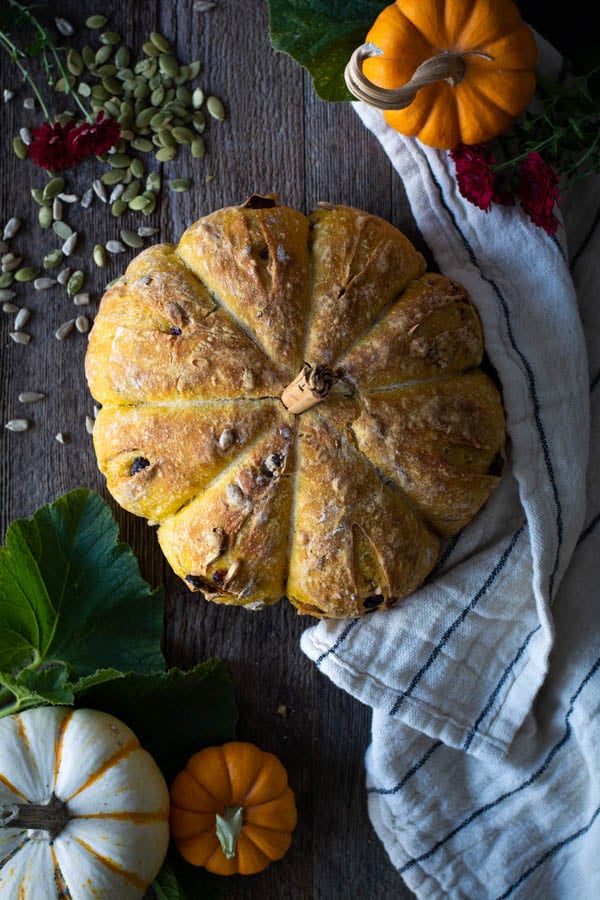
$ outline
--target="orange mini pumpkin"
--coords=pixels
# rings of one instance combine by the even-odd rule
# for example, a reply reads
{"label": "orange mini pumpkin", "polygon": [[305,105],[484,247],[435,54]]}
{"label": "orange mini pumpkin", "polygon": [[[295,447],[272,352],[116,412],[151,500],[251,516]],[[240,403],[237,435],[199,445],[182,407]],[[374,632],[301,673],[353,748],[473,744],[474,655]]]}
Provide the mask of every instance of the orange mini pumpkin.
{"label": "orange mini pumpkin", "polygon": [[171,835],[180,854],[191,864],[220,875],[255,874],[283,856],[291,845],[291,835],[297,823],[297,813],[293,790],[289,787],[287,772],[278,758],[250,743],[233,741],[218,747],[205,748],[192,756],[182,771],[176,776],[171,787]]}
{"label": "orange mini pumpkin", "polygon": [[346,82],[353,95],[385,110],[384,116],[389,125],[402,134],[417,137],[423,144],[442,149],[451,149],[462,143],[471,145],[489,140],[507,129],[517,116],[524,112],[535,90],[537,50],[532,30],[523,21],[516,5],[510,0],[397,0],[382,11],[367,34],[366,43],[355,51],[346,71]]}

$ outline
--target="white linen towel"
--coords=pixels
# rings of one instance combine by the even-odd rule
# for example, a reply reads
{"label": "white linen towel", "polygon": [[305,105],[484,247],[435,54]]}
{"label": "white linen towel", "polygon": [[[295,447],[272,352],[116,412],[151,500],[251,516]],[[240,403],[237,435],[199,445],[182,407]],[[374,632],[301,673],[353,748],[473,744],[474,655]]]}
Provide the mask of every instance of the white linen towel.
{"label": "white linen towel", "polygon": [[[442,273],[466,285],[481,315],[487,351],[502,383],[509,438],[508,469],[495,493],[474,521],[447,545],[428,583],[392,610],[345,622],[323,621],[303,632],[300,647],[333,682],[373,709],[372,741],[366,753],[368,809],[374,828],[408,887],[420,898],[505,898],[589,900],[600,896],[600,466],[598,451],[600,429],[600,178],[590,178],[563,195],[560,230],[552,237],[533,225],[519,208],[494,207],[487,215],[459,195],[453,166],[446,153],[432,150],[389,129],[378,110],[355,102],[356,113],[380,141],[404,183],[415,220]],[[558,74],[561,58],[540,38],[540,58],[546,74]]]}

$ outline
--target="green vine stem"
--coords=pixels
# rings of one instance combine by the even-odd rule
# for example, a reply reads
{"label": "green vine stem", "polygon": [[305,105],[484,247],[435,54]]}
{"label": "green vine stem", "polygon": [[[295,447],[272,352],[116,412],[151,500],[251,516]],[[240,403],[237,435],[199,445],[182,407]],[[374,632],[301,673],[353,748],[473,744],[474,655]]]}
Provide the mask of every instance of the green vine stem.
{"label": "green vine stem", "polygon": [[237,841],[243,826],[243,807],[239,806],[230,806],[225,807],[223,816],[216,814],[216,831],[220,844],[227,859],[231,859],[235,856]]}

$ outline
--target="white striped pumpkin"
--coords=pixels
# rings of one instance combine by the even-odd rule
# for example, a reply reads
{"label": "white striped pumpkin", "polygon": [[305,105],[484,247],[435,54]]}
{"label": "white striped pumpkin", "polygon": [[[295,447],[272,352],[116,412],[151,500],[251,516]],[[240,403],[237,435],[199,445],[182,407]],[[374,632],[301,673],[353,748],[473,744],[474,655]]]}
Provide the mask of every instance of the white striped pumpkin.
{"label": "white striped pumpkin", "polygon": [[169,841],[169,797],[167,785],[155,761],[125,724],[112,716],[95,710],[58,707],[40,707],[0,719],[0,899],[5,900],[140,900],[162,865]]}

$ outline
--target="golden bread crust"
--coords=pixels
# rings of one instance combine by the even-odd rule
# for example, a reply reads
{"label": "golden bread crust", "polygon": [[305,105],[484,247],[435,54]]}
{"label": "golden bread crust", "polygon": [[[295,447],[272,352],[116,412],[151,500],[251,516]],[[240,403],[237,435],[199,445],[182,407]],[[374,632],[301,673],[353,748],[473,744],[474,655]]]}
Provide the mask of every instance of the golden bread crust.
{"label": "golden bread crust", "polygon": [[[425,269],[425,261],[403,234],[382,219],[349,207],[324,203],[308,217],[267,197],[256,201],[219,210],[190,225],[177,245],[159,244],[140,253],[105,294],[91,332],[85,365],[90,392],[102,407],[94,425],[94,450],[110,493],[123,508],[158,525],[158,540],[167,560],[191,591],[200,592],[209,600],[256,609],[287,597],[301,614],[346,619],[389,607],[422,585],[438,559],[440,538],[456,533],[476,514],[498,483],[504,459],[505,423],[500,391],[480,367],[484,353],[482,324],[463,286]],[[280,397],[300,371],[301,410]]]}

